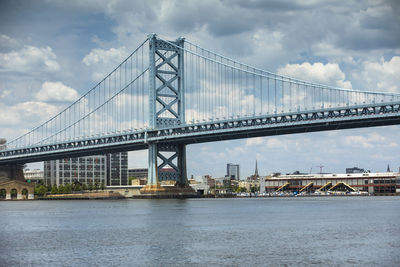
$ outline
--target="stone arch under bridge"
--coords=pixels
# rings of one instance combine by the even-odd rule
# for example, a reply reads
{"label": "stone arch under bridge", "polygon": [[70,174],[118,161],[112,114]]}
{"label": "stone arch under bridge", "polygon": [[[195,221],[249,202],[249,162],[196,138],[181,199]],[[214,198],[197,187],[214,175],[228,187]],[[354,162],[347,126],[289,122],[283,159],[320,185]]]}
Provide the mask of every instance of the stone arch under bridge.
{"label": "stone arch under bridge", "polygon": [[[12,190],[16,190],[16,195],[15,199],[21,200],[28,199],[34,199],[34,185],[29,183],[25,182],[22,171],[18,170],[23,168],[12,168],[0,167],[0,197],[3,199],[9,200],[13,199],[11,194]],[[9,179],[16,177],[18,179]]]}
{"label": "stone arch under bridge", "polygon": [[6,200],[10,200],[15,198],[12,198],[11,192],[14,188],[16,190],[17,194],[15,199],[21,200],[30,199],[34,199],[34,185],[32,184],[27,183],[23,181],[9,179],[7,178],[0,178],[0,192],[2,196],[1,197]]}

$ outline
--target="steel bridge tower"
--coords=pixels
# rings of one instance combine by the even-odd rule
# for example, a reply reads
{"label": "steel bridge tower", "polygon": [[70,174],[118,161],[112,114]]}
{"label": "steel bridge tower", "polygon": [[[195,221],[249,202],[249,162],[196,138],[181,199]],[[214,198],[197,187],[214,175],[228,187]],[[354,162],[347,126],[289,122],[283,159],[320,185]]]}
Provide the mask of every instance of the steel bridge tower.
{"label": "steel bridge tower", "polygon": [[[184,55],[183,51],[184,43],[184,38],[179,38],[175,41],[167,42],[157,38],[156,34],[149,34],[149,125],[151,130],[164,129],[185,124],[184,82]],[[186,163],[186,145],[157,142],[151,142],[147,144],[149,148],[148,157],[148,175],[147,186],[157,187],[160,181],[167,180],[172,180],[176,181],[177,185],[183,186],[187,184]],[[165,167],[170,168],[165,171]]]}

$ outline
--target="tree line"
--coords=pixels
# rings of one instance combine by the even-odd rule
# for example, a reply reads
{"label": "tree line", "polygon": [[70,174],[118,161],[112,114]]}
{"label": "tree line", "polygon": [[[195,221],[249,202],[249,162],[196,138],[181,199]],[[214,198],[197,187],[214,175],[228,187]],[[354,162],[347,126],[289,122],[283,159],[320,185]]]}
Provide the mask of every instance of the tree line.
{"label": "tree line", "polygon": [[85,191],[90,191],[105,190],[106,187],[104,183],[100,183],[96,182],[92,184],[82,184],[82,185],[78,183],[72,184],[67,183],[63,185],[58,185],[60,186],[55,185],[51,186],[51,185],[36,184],[34,190],[34,194],[38,196],[43,196],[47,194],[64,194],[77,193],[81,193]]}

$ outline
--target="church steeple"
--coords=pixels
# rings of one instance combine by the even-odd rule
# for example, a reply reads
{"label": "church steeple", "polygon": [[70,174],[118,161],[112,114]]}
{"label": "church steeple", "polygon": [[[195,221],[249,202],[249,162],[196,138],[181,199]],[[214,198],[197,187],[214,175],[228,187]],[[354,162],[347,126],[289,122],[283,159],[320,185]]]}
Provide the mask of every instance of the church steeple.
{"label": "church steeple", "polygon": [[387,168],[387,172],[391,172],[389,164],[388,164]]}
{"label": "church steeple", "polygon": [[256,159],[255,171],[255,175],[254,173],[255,177],[259,177],[258,170],[257,161]]}

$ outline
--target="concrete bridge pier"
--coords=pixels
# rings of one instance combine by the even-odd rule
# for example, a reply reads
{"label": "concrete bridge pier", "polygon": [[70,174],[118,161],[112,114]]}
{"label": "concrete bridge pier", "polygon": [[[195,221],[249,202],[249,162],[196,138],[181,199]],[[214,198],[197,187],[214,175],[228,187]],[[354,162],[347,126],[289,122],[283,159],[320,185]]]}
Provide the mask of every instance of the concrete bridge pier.
{"label": "concrete bridge pier", "polygon": [[0,166],[0,178],[8,178],[14,180],[25,181],[23,170],[23,165],[19,164],[16,164],[12,165],[4,165]]}
{"label": "concrete bridge pier", "polygon": [[[186,146],[183,144],[153,143],[149,145],[149,161],[147,185],[140,190],[141,194],[170,197],[177,196],[190,196],[195,194],[194,190],[187,184],[186,163]],[[160,181],[171,181],[175,184],[170,184],[162,186]]]}

